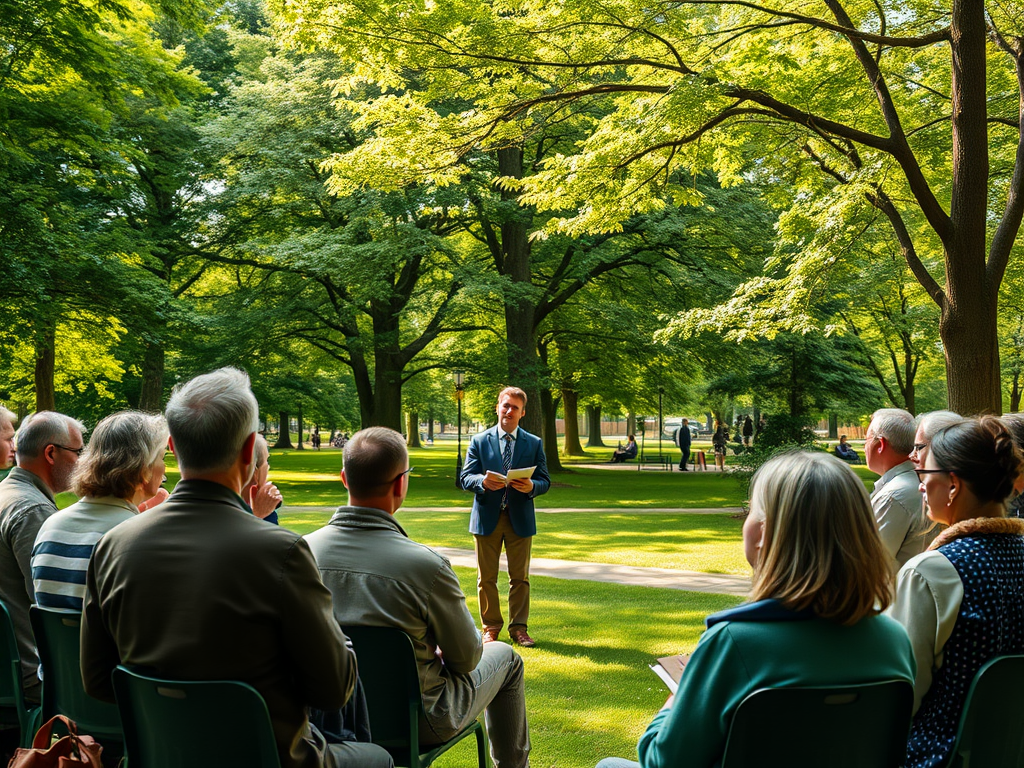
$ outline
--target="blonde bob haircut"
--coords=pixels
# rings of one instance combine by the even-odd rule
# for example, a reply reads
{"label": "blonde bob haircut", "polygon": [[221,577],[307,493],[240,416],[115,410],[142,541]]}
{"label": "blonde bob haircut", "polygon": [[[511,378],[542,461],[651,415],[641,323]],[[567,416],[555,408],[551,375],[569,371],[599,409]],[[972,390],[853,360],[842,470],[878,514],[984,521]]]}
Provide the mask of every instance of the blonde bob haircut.
{"label": "blonde bob haircut", "polygon": [[77,496],[97,498],[109,496],[131,500],[138,485],[151,480],[151,467],[166,450],[168,441],[168,426],[163,416],[136,411],[123,411],[107,416],[98,423],[87,446],[72,475],[72,487]]}
{"label": "blonde bob haircut", "polygon": [[891,601],[890,557],[880,541],[865,485],[842,460],[821,452],[790,452],[771,459],[758,470],[751,481],[751,514],[763,522],[763,539],[754,576],[752,600],[776,599],[791,610],[811,609],[818,617],[849,625],[885,609]]}

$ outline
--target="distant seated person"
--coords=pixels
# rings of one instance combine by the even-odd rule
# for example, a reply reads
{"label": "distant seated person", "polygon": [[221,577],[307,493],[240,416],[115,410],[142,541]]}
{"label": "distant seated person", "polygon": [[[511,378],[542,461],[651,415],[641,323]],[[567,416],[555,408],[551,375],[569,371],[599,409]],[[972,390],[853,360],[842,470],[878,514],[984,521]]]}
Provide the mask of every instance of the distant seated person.
{"label": "distant seated person", "polygon": [[611,459],[612,463],[622,463],[628,460],[636,457],[638,450],[634,435],[630,433],[625,447],[621,446],[614,451]]}
{"label": "distant seated person", "polygon": [[835,448],[834,451],[837,457],[846,461],[856,462],[859,461],[859,457],[856,451],[848,444],[846,435],[841,435],[839,443]]}
{"label": "distant seated person", "polygon": [[798,686],[842,687],[894,680],[914,681],[914,654],[909,638],[896,621],[879,613],[890,603],[890,561],[878,535],[866,488],[851,468],[827,454],[802,452],[782,455],[765,463],[751,481],[751,509],[743,528],[743,549],[754,570],[751,602],[708,616],[707,627],[684,669],[677,689],[641,736],[638,746],[639,763],[617,757],[603,760],[597,768],[665,768],[672,767],[711,768],[722,764],[730,724],[740,703],[748,695],[763,688]]}

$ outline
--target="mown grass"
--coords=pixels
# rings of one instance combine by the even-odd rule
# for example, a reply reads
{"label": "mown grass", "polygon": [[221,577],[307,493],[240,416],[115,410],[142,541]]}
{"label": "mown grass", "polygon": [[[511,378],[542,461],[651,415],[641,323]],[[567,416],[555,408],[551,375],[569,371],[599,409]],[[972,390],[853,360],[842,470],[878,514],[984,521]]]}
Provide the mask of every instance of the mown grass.
{"label": "mown grass", "polygon": [[[533,577],[531,581],[531,632],[539,642],[534,649],[519,649],[525,663],[527,706],[532,744],[531,765],[535,768],[592,768],[601,758],[611,755],[634,758],[637,740],[669,693],[647,665],[659,656],[692,651],[703,628],[704,618],[710,613],[736,605],[739,598],[690,592]],[[474,746],[471,738],[435,763],[438,768],[463,768],[474,764]],[[475,570],[456,568],[471,612],[476,616]]]}

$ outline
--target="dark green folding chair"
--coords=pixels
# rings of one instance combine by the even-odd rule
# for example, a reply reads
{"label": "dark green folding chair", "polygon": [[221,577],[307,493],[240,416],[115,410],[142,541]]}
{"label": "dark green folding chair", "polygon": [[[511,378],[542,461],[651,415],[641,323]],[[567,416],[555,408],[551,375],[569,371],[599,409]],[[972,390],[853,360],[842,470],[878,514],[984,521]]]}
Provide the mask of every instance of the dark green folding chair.
{"label": "dark green folding chair", "polygon": [[30,705],[26,702],[22,676],[20,654],[17,643],[13,623],[6,605],[0,602],[0,725],[7,727],[17,726],[20,730],[19,744],[23,747],[30,747],[35,733],[40,724],[40,707]]}
{"label": "dark green folding chair", "polygon": [[1006,655],[992,658],[982,666],[970,685],[961,719],[950,765],[956,768],[1024,768],[1024,655]]}
{"label": "dark green folding chair", "polygon": [[904,679],[877,683],[838,687],[787,687],[762,689],[747,696],[738,707],[729,729],[722,768],[899,768],[905,758],[913,705],[913,685]]}
{"label": "dark green folding chair", "polygon": [[43,671],[42,718],[44,722],[61,713],[77,724],[79,732],[94,737],[108,753],[120,753],[124,740],[120,719],[115,705],[96,699],[85,693],[80,666],[80,636],[81,614],[73,612],[59,611],[34,605],[30,609],[30,617]]}
{"label": "dark green folding chair", "polygon": [[476,737],[479,768],[489,768],[488,747],[485,729],[479,720],[473,722],[450,740],[425,751],[420,750],[419,724],[423,709],[417,665],[411,638],[399,629],[387,627],[343,627],[344,633],[352,640],[358,659],[359,672],[365,691],[373,743],[385,748],[392,756],[396,766],[411,768],[427,768],[441,755],[470,734]]}
{"label": "dark green folding chair", "polygon": [[254,688],[239,681],[178,681],[153,678],[119,665],[111,677],[125,730],[128,765],[144,768],[280,768],[280,760],[269,714],[264,700]]}

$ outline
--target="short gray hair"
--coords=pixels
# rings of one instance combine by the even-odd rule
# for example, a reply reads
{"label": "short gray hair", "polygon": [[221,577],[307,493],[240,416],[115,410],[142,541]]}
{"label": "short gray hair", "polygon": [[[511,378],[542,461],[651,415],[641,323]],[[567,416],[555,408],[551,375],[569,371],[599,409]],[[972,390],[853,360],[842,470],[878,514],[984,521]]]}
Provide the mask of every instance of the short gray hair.
{"label": "short gray hair", "polygon": [[269,461],[269,446],[264,436],[257,433],[254,450],[254,466],[258,468]]}
{"label": "short gray hair", "polygon": [[963,417],[956,413],[948,410],[940,410],[919,414],[916,420],[916,426],[917,430],[923,430],[925,439],[930,441],[936,432],[961,421]]}
{"label": "short gray hair", "polygon": [[369,427],[358,432],[346,443],[343,453],[343,465],[347,487],[350,492],[357,496],[373,493],[396,479],[396,474],[401,472],[408,457],[408,453],[405,441],[401,434],[389,428],[383,427]]}
{"label": "short gray hair", "polygon": [[250,380],[245,372],[232,367],[226,367],[198,376],[173,390],[165,412],[176,456],[182,470],[192,472],[224,471],[233,464],[249,435],[257,432],[259,424],[259,410],[258,403],[250,388]]}
{"label": "short gray hair", "polygon": [[871,424],[875,437],[884,437],[896,453],[908,455],[913,451],[916,428],[914,416],[905,410],[892,408],[878,410],[872,415]]}
{"label": "short gray hair", "polygon": [[72,487],[77,496],[88,497],[112,496],[130,500],[139,484],[150,480],[149,469],[167,449],[168,428],[164,416],[135,411],[122,411],[106,417],[97,424],[86,450],[76,465],[72,478]]}
{"label": "short gray hair", "polygon": [[0,424],[9,423],[12,428],[17,419],[16,415],[4,406],[0,405]]}
{"label": "short gray hair", "polygon": [[34,459],[39,457],[48,445],[54,444],[67,445],[71,438],[71,429],[77,429],[83,436],[87,430],[81,422],[69,416],[51,411],[40,411],[29,415],[23,420],[18,430],[16,438],[17,455],[20,459]]}

